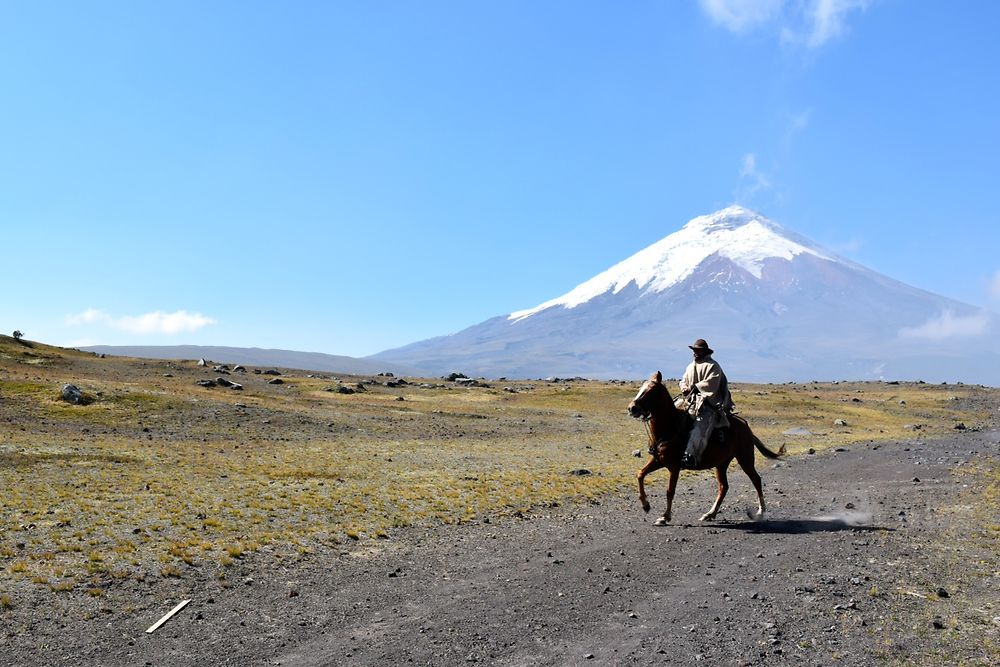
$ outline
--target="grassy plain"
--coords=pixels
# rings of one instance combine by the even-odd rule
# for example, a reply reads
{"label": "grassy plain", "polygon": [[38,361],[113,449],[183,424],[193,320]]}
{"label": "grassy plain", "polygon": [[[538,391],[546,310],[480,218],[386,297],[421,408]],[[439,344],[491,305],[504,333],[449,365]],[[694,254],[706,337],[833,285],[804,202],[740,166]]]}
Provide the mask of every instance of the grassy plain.
{"label": "grassy plain", "polygon": [[[439,379],[412,379],[390,388],[390,377],[339,377],[282,370],[282,384],[269,384],[272,376],[250,372],[225,375],[245,389],[200,388],[194,382],[220,375],[193,362],[109,358],[0,336],[0,611],[18,604],[16,591],[26,586],[100,597],[120,583],[207,575],[225,579],[232,565],[261,550],[278,559],[293,559],[320,549],[370,549],[404,526],[458,522],[521,513],[556,503],[597,501],[605,494],[632,487],[638,462],[631,453],[646,446],[644,425],[627,417],[625,407],[639,383],[574,381],[487,381],[488,386],[466,387]],[[775,449],[784,444],[791,455],[863,441],[932,438],[951,433],[959,422],[972,429],[986,419],[969,399],[985,389],[974,386],[876,383],[810,383],[775,385],[734,385],[734,401],[762,440]],[[74,406],[59,398],[64,383],[75,383],[92,401]],[[785,435],[793,427],[807,429],[812,435]]]}

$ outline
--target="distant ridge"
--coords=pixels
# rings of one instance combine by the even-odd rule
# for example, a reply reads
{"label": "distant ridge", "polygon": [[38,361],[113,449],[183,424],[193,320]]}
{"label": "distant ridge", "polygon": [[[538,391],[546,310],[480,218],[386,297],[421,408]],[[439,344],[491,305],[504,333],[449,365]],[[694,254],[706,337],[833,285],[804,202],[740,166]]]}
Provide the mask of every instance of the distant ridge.
{"label": "distant ridge", "polygon": [[120,346],[98,345],[83,347],[79,349],[100,354],[156,359],[169,359],[173,360],[190,359],[195,360],[203,358],[214,362],[264,367],[276,367],[357,375],[372,375],[382,372],[391,372],[397,375],[419,375],[419,371],[406,365],[321,353],[273,349],[188,345],[166,346]]}

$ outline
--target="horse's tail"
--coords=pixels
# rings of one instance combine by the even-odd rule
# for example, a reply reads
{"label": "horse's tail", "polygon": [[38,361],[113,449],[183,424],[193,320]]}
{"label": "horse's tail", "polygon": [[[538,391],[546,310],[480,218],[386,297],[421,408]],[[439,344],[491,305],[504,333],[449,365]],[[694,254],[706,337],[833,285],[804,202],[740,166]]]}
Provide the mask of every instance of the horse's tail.
{"label": "horse's tail", "polygon": [[745,419],[733,414],[729,414],[730,419],[734,419],[742,423],[750,437],[755,448],[763,454],[766,458],[773,459],[777,459],[784,455],[786,450],[783,444],[778,452],[774,452],[767,448],[759,438],[753,433]]}
{"label": "horse's tail", "polygon": [[757,436],[750,433],[755,447],[759,451],[766,457],[772,459],[777,459],[784,455],[786,450],[784,444],[781,447],[777,453],[774,452],[768,449]]}

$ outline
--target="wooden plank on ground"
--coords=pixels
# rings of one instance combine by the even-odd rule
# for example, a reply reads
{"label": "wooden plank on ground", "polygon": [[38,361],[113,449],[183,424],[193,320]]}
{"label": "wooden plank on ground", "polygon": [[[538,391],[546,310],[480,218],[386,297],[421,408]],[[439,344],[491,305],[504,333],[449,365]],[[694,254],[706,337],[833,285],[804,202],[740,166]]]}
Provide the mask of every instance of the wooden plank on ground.
{"label": "wooden plank on ground", "polygon": [[187,599],[182,601],[155,623],[146,630],[146,633],[152,633],[182,609],[192,600]]}

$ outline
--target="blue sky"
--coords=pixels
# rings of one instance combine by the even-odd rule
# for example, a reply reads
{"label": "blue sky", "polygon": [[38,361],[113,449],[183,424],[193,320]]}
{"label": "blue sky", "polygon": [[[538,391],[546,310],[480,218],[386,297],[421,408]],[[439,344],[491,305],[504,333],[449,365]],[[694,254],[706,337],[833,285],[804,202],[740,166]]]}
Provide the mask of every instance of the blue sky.
{"label": "blue sky", "polygon": [[0,301],[0,329],[55,344],[208,344],[286,348],[360,356],[458,329],[551,299],[677,229],[691,218],[739,202],[879,273],[993,311],[1000,311],[1000,169],[999,2],[918,3],[899,0],[718,0],[699,2],[422,2],[0,3],[0,254],[7,277]]}

